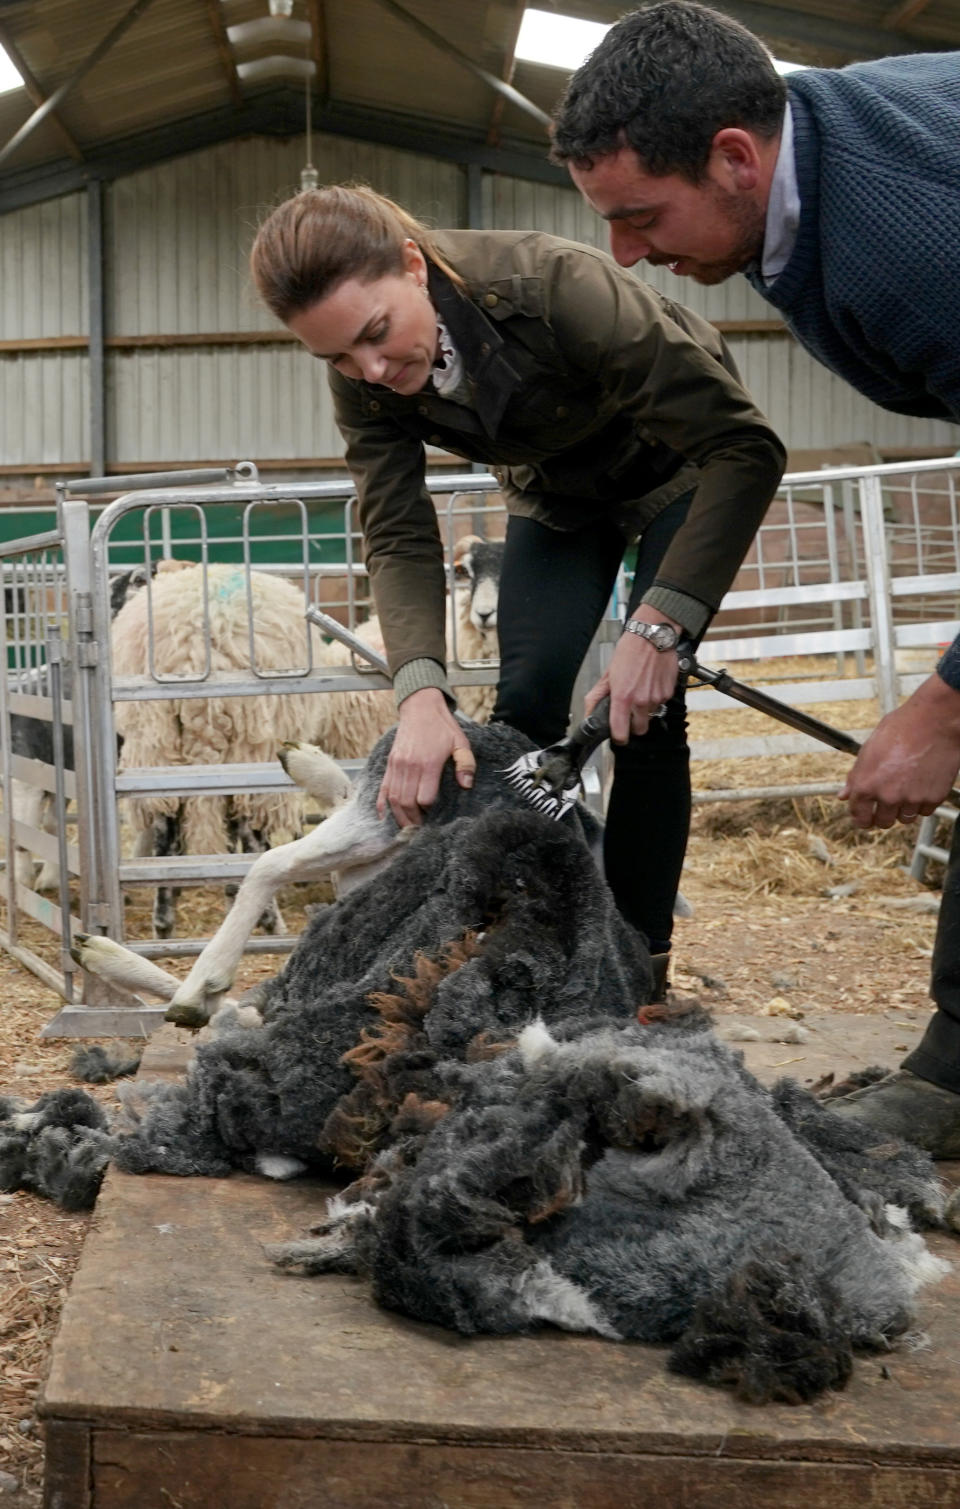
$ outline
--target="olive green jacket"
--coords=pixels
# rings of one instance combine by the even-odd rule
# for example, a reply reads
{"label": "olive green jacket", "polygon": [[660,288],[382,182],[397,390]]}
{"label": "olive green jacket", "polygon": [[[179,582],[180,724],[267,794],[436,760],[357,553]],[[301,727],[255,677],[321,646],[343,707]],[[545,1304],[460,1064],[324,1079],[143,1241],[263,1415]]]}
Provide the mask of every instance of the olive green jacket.
{"label": "olive green jacket", "polygon": [[445,575],[435,508],[424,487],[425,443],[491,466],[499,475],[507,509],[561,530],[576,530],[604,517],[618,523],[627,546],[672,499],[697,488],[687,519],[674,537],[645,600],[699,635],[729,587],[780,481],[786,457],[780,441],[741,385],[734,363],[720,335],[700,317],[662,297],[599,251],[538,232],[448,231],[435,236],[438,251],[465,282],[466,297],[434,262],[429,263],[430,294],[463,359],[471,394],[469,407],[438,395],[431,384],[411,397],[330,371],[336,418],[358,494],[367,562],[398,700],[427,684],[446,688],[444,622]]}

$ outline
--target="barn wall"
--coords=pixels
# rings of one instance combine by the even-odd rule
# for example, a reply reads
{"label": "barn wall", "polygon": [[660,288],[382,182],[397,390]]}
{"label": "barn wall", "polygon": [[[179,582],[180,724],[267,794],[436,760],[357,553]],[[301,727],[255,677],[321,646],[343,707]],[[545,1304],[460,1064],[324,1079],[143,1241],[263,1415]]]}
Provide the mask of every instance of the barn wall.
{"label": "barn wall", "polygon": [[[108,336],[146,343],[107,351],[107,447],[113,467],[251,458],[274,464],[339,460],[342,450],[331,416],[322,366],[281,342],[177,345],[170,340],[276,332],[275,323],[256,303],[248,285],[245,259],[255,226],[265,210],[296,188],[303,159],[303,142],[261,138],[229,143],[124,177],[105,188],[106,323]],[[0,218],[0,303],[3,341],[59,341],[54,348],[0,352],[0,467],[5,474],[68,467],[83,476],[88,448],[88,364],[85,346],[68,343],[86,335],[86,198],[79,193]],[[794,452],[862,445],[881,451],[955,446],[956,432],[952,426],[886,414],[819,367],[785,333],[732,333],[727,336],[747,385]],[[357,178],[383,190],[435,224],[465,224],[467,209],[466,174],[454,164],[343,139],[316,138],[313,155],[322,181]],[[496,228],[534,227],[596,245],[605,245],[605,228],[572,190],[484,174],[482,194],[483,224]],[[715,321],[769,320],[774,313],[741,277],[707,290],[660,269],[644,269],[648,281]]]}

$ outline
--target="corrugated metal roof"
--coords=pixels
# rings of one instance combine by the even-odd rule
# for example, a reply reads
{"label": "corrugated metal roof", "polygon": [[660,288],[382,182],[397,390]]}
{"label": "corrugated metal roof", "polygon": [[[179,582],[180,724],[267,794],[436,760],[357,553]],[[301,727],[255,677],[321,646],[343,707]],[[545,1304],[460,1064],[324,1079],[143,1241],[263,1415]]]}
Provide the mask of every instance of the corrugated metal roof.
{"label": "corrugated metal roof", "polygon": [[[278,43],[232,48],[224,28],[268,15],[268,0],[152,0],[110,51],[66,96],[56,115],[82,155],[93,155],[102,173],[104,149],[178,122],[182,150],[208,144],[211,113],[227,112],[221,135],[249,133],[249,107],[266,98],[265,87],[237,81],[234,69],[241,59],[284,50]],[[544,127],[514,104],[499,104],[493,90],[396,12],[397,0],[295,0],[294,17],[312,22],[313,39],[306,50],[317,64],[317,105],[391,121],[480,143],[488,142],[491,126],[532,153],[545,154]],[[960,6],[953,0],[787,0],[720,0],[721,7],[756,30],[782,57],[836,65],[860,56],[925,48],[960,48]],[[0,0],[0,41],[11,40],[47,97],[66,81],[132,7],[129,0]],[[406,12],[491,75],[507,77],[523,0],[401,0]],[[71,158],[62,130],[47,119],[0,169],[0,191],[13,173]],[[567,77],[556,69],[521,63],[512,82],[538,106],[550,111]],[[0,96],[0,148],[34,110],[24,90]],[[632,6],[611,0],[560,0],[556,9],[612,22]],[[277,121],[282,135],[298,128],[303,108],[304,84],[291,80]],[[143,141],[144,161],[150,160],[150,143]]]}

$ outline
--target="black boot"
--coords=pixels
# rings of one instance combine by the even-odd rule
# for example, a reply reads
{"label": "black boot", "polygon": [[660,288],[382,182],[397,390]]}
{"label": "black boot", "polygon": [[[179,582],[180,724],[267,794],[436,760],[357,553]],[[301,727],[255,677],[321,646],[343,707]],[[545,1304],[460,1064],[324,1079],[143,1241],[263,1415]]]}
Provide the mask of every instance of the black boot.
{"label": "black boot", "polygon": [[960,1095],[919,1077],[904,1068],[871,1085],[830,1102],[829,1109],[838,1115],[859,1121],[883,1134],[912,1143],[927,1150],[934,1158],[947,1159],[960,1158]]}
{"label": "black boot", "polygon": [[650,955],[654,981],[654,988],[651,1000],[655,1003],[665,1002],[667,994],[670,952],[666,952]]}

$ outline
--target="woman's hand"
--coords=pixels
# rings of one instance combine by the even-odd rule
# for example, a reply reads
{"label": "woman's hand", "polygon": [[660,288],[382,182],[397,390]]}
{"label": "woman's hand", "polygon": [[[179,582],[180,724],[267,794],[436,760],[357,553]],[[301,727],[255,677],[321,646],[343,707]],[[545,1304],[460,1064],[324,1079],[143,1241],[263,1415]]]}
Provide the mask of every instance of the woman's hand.
{"label": "woman's hand", "polygon": [[458,783],[465,788],[472,787],[476,763],[465,733],[452,714],[442,692],[435,688],[425,688],[404,699],[399,710],[397,730],[378,797],[377,810],[382,818],[389,806],[400,827],[421,825],[424,811],[437,797],[442,769],[448,759],[453,758]]}
{"label": "woman's hand", "polygon": [[[676,651],[660,651],[649,642],[634,634],[624,633],[617,644],[609,668],[585,697],[585,707],[588,714],[602,697],[609,694],[611,741],[624,744],[631,735],[644,735],[647,731],[650,719],[674,693],[679,671]],[[669,624],[682,634],[681,626],[655,609],[642,605],[631,617],[647,622]]]}

